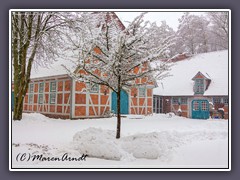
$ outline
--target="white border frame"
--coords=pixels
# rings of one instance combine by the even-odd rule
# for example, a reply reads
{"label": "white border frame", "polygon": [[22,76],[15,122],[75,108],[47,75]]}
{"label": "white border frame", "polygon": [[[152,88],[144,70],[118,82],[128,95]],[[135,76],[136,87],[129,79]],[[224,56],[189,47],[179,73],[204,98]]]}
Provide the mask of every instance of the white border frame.
{"label": "white border frame", "polygon": [[[124,12],[124,11],[128,12],[132,11],[133,12],[141,12],[145,11],[154,12],[161,12],[159,11],[166,12],[172,11],[177,12],[201,12],[216,11],[214,12],[221,11],[227,11],[229,14],[229,47],[228,51],[229,55],[229,88],[228,86],[229,92],[229,128],[228,126],[229,136],[229,168],[227,169],[192,169],[160,169],[162,168],[156,169],[140,169],[136,168],[126,169],[113,169],[109,168],[103,169],[91,169],[89,166],[89,169],[80,169],[82,168],[76,169],[72,168],[66,169],[50,168],[52,169],[43,169],[39,168],[33,169],[12,169],[11,164],[12,166],[12,144],[11,146],[12,139],[10,139],[10,137],[12,138],[12,118],[11,103],[9,103],[9,157],[9,170],[12,171],[231,171],[231,10],[229,9],[10,9],[9,12],[9,60],[11,60],[11,12],[16,11],[27,11],[25,12],[34,11],[51,11],[55,12],[60,11],[64,11],[68,12],[73,11],[81,11],[85,12],[90,11],[107,11]],[[10,95],[12,91],[12,63],[9,63],[9,102],[11,102],[11,97]]]}

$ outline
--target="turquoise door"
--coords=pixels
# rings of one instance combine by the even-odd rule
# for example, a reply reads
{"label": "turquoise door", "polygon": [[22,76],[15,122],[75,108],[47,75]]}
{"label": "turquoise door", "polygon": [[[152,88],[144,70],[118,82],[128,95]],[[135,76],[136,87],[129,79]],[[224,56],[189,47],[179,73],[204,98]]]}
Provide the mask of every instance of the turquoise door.
{"label": "turquoise door", "polygon": [[14,104],[14,92],[12,92],[11,95],[11,109],[13,112]]}
{"label": "turquoise door", "polygon": [[206,100],[193,100],[192,103],[192,118],[195,119],[208,119],[209,117],[209,102]]}
{"label": "turquoise door", "polygon": [[[128,114],[129,103],[128,99],[128,95],[126,91],[122,90],[120,94],[121,100],[120,104],[121,108],[120,112],[122,113],[120,114]],[[112,102],[111,109],[114,113],[115,115],[117,112],[117,94],[114,92],[112,92]]]}

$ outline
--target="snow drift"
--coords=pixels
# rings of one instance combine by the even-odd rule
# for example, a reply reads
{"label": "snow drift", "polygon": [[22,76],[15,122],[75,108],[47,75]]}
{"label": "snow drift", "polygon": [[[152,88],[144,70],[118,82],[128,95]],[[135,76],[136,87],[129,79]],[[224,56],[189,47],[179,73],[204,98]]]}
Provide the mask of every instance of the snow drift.
{"label": "snow drift", "polygon": [[87,154],[90,157],[103,158],[101,159],[113,160],[136,159],[140,158],[151,159],[160,159],[165,160],[169,154],[176,150],[176,148],[184,144],[189,143],[193,141],[210,140],[223,139],[228,136],[227,132],[218,130],[208,131],[203,130],[182,132],[180,131],[166,131],[146,133],[140,133],[133,135],[128,136],[124,136],[119,139],[115,139],[115,131],[111,130],[105,130],[98,128],[94,128],[90,127],[90,128],[78,132],[73,136],[74,149],[81,153]]}
{"label": "snow drift", "polygon": [[[118,140],[115,139],[116,131],[116,117],[108,118],[85,120],[62,120],[52,119],[37,113],[24,113],[22,121],[12,121],[12,157],[13,167],[36,167],[49,167],[53,168],[60,167],[75,167],[79,168],[86,167],[125,167],[144,167],[172,168],[207,167],[213,168],[220,167],[228,167],[228,121],[219,119],[198,120],[175,116],[174,114],[154,114],[151,116],[135,116],[131,115],[122,119],[122,137]],[[43,162],[39,161],[33,162],[20,162],[15,160],[19,153],[41,154],[52,157],[61,157],[66,153],[72,157],[79,157],[83,154],[88,154],[87,161],[77,162]]]}

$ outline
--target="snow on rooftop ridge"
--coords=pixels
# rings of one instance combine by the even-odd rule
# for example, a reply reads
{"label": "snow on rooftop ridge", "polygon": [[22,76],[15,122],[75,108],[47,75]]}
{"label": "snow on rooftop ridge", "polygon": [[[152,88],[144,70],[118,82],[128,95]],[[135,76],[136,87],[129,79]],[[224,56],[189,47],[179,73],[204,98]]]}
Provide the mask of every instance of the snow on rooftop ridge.
{"label": "snow on rooftop ridge", "polygon": [[[199,71],[205,75],[206,77],[210,77],[211,83],[207,89],[204,94],[205,96],[210,95],[228,95],[228,50],[218,51],[198,54],[184,60],[180,61],[174,63],[170,72],[171,76],[167,77],[161,81],[158,82],[158,87],[153,90],[153,94],[157,95],[172,96],[190,96],[194,95],[193,88],[194,82],[192,79]],[[163,85],[162,87],[161,82]]]}
{"label": "snow on rooftop ridge", "polygon": [[190,53],[184,52],[182,53],[177,54],[168,60],[172,61],[170,62],[175,62],[184,60],[191,57],[193,55],[188,54]]}

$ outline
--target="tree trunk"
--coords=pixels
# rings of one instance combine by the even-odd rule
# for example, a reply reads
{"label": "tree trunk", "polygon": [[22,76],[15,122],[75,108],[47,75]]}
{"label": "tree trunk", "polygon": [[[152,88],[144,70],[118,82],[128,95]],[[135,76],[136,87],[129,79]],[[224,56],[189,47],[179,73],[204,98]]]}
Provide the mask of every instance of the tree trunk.
{"label": "tree trunk", "polygon": [[[38,45],[38,40],[40,33],[40,15],[38,15],[37,27],[36,28],[34,36],[34,40],[31,40],[32,36],[33,20],[33,15],[32,11],[27,17],[24,13],[21,13],[21,15],[19,19],[19,14],[14,14],[16,15],[12,17],[15,22],[12,27],[13,40],[12,45],[13,50],[14,82],[14,111],[13,120],[20,120],[22,119],[23,107],[24,97],[26,94],[30,80],[30,76],[32,65],[36,52]],[[34,41],[33,44],[33,48],[29,58],[27,62],[27,53],[29,48],[30,42],[30,41]],[[17,30],[19,29],[18,24],[20,24],[20,32]],[[25,25],[26,21],[28,22],[28,26]],[[26,41],[24,44],[24,40]],[[18,48],[20,48],[19,52]]]}
{"label": "tree trunk", "polygon": [[14,83],[14,111],[13,120],[21,120],[22,118],[23,105],[24,97],[24,93],[22,89],[23,88],[19,88],[18,85],[22,83],[21,81],[23,81],[22,79],[17,82],[16,80]]}
{"label": "tree trunk", "polygon": [[116,139],[119,139],[120,138],[121,126],[121,105],[120,107],[121,98],[120,93],[121,95],[121,83],[120,85],[121,81],[121,76],[119,76],[118,79],[118,84],[117,99],[117,128]]}
{"label": "tree trunk", "polygon": [[116,138],[119,139],[120,138],[121,124],[121,112],[120,114],[121,110],[121,105],[120,107],[121,97],[120,96],[121,90],[118,90],[117,95],[117,131]]}
{"label": "tree trunk", "polygon": [[14,113],[13,120],[21,120],[22,119],[23,105],[23,98],[18,99],[18,97],[14,98],[15,103],[14,101]]}

